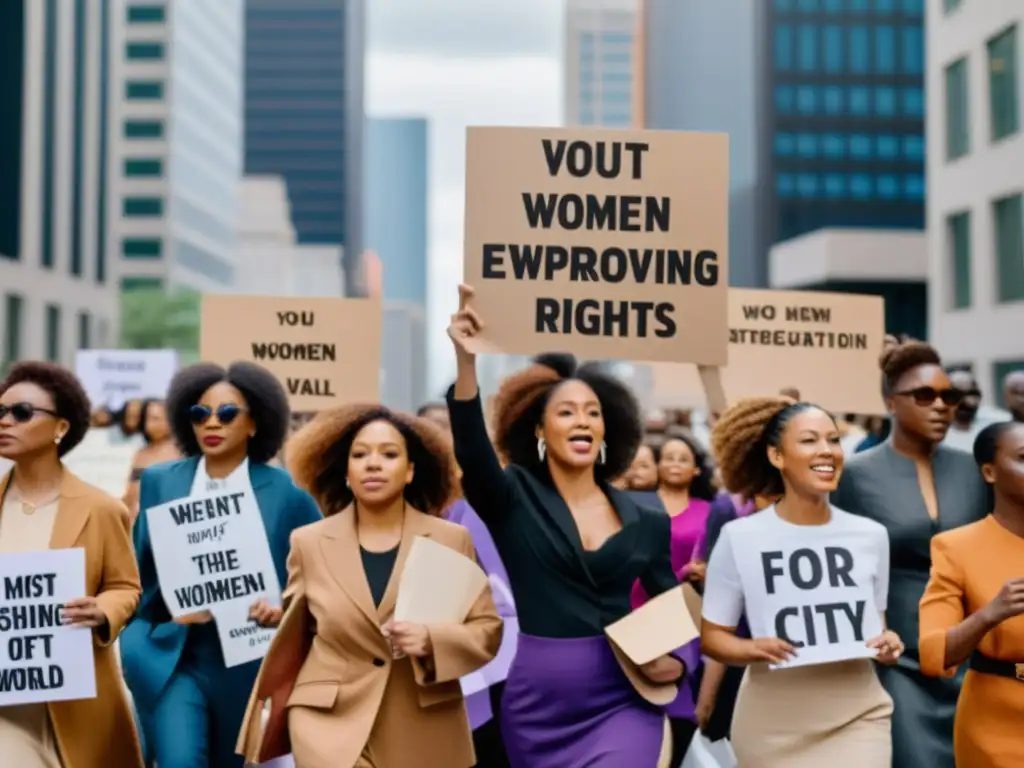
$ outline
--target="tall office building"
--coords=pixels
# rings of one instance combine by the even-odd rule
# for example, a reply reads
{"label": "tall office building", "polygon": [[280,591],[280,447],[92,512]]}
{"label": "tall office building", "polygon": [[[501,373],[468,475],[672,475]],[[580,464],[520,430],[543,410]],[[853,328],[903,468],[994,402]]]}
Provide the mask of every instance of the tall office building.
{"label": "tall office building", "polygon": [[567,4],[564,75],[565,122],[569,125],[616,127],[630,127],[633,123],[633,95],[636,70],[637,12],[638,0],[569,0]]}
{"label": "tall office building", "polygon": [[106,55],[109,48],[109,3],[105,0],[4,0],[0,5],[0,59],[4,75],[0,80],[0,301],[0,367],[21,358],[47,359],[71,364],[76,349],[110,345],[117,337],[117,265],[108,258],[105,229],[100,224],[108,191],[104,159],[108,152]]}
{"label": "tall office building", "polygon": [[729,136],[730,207],[729,230],[729,276],[731,285],[753,287],[767,285],[767,263],[757,238],[758,110],[755,73],[759,48],[758,4],[747,0],[715,0],[711,2],[680,2],[676,0],[644,0],[640,13],[642,81],[635,104],[638,125],[654,129],[726,132]]}
{"label": "tall office building", "polygon": [[300,244],[342,245],[347,291],[354,296],[362,293],[358,258],[363,250],[363,184],[365,0],[247,0],[245,14],[245,168],[247,174],[283,176],[290,195],[293,220]]}
{"label": "tall office building", "polygon": [[200,291],[230,291],[236,268],[237,228],[241,207],[243,91],[243,0],[222,0],[212,3],[112,0],[111,108],[110,197],[107,213],[112,251],[120,256],[122,288],[184,288]]}
{"label": "tall office building", "polygon": [[1024,342],[1019,331],[1024,324],[1024,201],[1021,178],[1024,167],[1024,135],[1021,124],[1021,101],[1024,96],[1024,59],[1021,55],[1024,4],[981,0],[928,0],[928,175],[929,305],[932,336],[947,363],[972,367],[988,398],[1001,395],[1001,382],[1007,371],[1024,369]]}

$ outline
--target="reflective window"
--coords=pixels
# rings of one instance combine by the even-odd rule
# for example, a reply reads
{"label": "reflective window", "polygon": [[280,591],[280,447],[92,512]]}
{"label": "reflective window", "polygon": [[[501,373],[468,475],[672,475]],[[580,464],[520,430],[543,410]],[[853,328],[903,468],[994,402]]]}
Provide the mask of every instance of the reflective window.
{"label": "reflective window", "polygon": [[126,177],[159,177],[163,175],[163,160],[156,158],[125,158],[124,163],[123,172]]}
{"label": "reflective window", "polygon": [[800,156],[804,158],[809,158],[816,157],[818,153],[818,137],[814,134],[800,134],[797,138],[797,151]]}
{"label": "reflective window", "polygon": [[145,61],[162,60],[164,57],[164,45],[159,42],[128,42],[126,45],[126,56],[128,60],[138,60]]}
{"label": "reflective window", "polygon": [[633,41],[633,35],[621,32],[606,32],[602,34],[602,42],[606,45],[632,45]]}
{"label": "reflective window", "polygon": [[862,199],[870,198],[872,194],[872,180],[870,176],[866,174],[855,174],[850,177],[849,185],[851,197]]}
{"label": "reflective window", "polygon": [[892,26],[882,25],[875,28],[875,68],[878,73],[891,73],[895,71],[896,57],[896,41],[895,30]]}
{"label": "reflective window", "polygon": [[793,0],[774,0],[774,7],[776,11],[785,12],[792,10],[793,6]]}
{"label": "reflective window", "polygon": [[900,193],[900,186],[898,178],[893,175],[885,174],[879,176],[876,181],[876,189],[879,196],[886,199],[892,199],[898,197]]}
{"label": "reflective window", "polygon": [[859,134],[850,136],[849,142],[850,154],[857,159],[869,159],[872,155],[872,141],[870,136]]}
{"label": "reflective window", "polygon": [[845,193],[846,188],[845,179],[841,174],[827,174],[824,179],[825,194],[829,197],[834,198],[842,197]]}
{"label": "reflective window", "polygon": [[779,156],[791,156],[795,151],[796,143],[795,138],[792,134],[784,133],[776,133],[774,142],[775,148],[775,154]]}
{"label": "reflective window", "polygon": [[923,89],[919,87],[910,87],[903,90],[903,110],[905,115],[912,117],[923,117],[925,109],[925,94]]}
{"label": "reflective window", "polygon": [[818,178],[815,174],[805,173],[797,176],[797,188],[798,194],[802,197],[813,197],[817,195],[818,191]]}
{"label": "reflective window", "polygon": [[947,66],[945,71],[946,129],[946,137],[947,159],[953,160],[967,154],[970,149],[970,131],[967,60],[966,56]]}
{"label": "reflective window", "polygon": [[824,8],[827,13],[841,13],[843,10],[843,0],[824,0]]}
{"label": "reflective window", "polygon": [[924,30],[918,26],[903,27],[902,34],[901,59],[902,71],[908,74],[921,74],[924,70],[925,55],[924,50]]}
{"label": "reflective window", "polygon": [[894,12],[895,8],[895,0],[874,0],[875,10],[880,13],[886,14]]}
{"label": "reflective window", "polygon": [[816,111],[817,107],[817,98],[816,89],[811,86],[800,86],[797,90],[797,108],[800,113],[806,114],[810,114]]}
{"label": "reflective window", "polygon": [[122,215],[127,218],[144,217],[153,217],[162,216],[164,208],[162,199],[158,197],[125,197],[122,201]]}
{"label": "reflective window", "polygon": [[790,174],[777,174],[776,181],[777,193],[782,197],[788,197],[792,196],[795,190],[795,178]]}
{"label": "reflective window", "polygon": [[799,0],[799,7],[800,11],[807,12],[813,12],[818,10],[818,0]]}
{"label": "reflective window", "polygon": [[809,72],[815,71],[818,65],[817,38],[817,28],[812,25],[806,24],[800,26],[799,39],[799,66],[802,71]]}
{"label": "reflective window", "polygon": [[839,86],[829,86],[824,89],[824,111],[830,115],[837,115],[843,113],[843,89]]}
{"label": "reflective window", "polygon": [[844,39],[843,28],[837,25],[830,25],[825,27],[823,46],[826,72],[837,73],[842,71],[844,67],[843,45]]}
{"label": "reflective window", "polygon": [[125,98],[129,100],[158,100],[163,98],[164,94],[164,86],[162,81],[126,81],[125,86]]}
{"label": "reflective window", "polygon": [[126,120],[124,124],[124,132],[123,134],[126,139],[162,139],[164,136],[164,124],[162,120]]}
{"label": "reflective window", "polygon": [[870,113],[870,93],[868,87],[855,87],[850,89],[849,100],[849,109],[852,114],[860,116],[866,115]]}
{"label": "reflective window", "polygon": [[793,36],[791,27],[785,24],[781,24],[775,27],[774,36],[774,59],[776,68],[780,70],[788,70],[792,68],[793,62]]}
{"label": "reflective window", "polygon": [[892,116],[896,114],[897,99],[896,98],[896,89],[889,87],[880,87],[875,89],[875,108],[878,114],[882,116]]}
{"label": "reflective window", "polygon": [[869,68],[870,55],[868,29],[863,26],[854,26],[849,31],[849,48],[848,57],[850,70],[855,73],[866,73]]}
{"label": "reflective window", "polygon": [[163,5],[147,4],[149,5],[129,5],[126,10],[126,18],[128,23],[161,23],[165,21],[165,9]]}
{"label": "reflective window", "polygon": [[880,158],[890,159],[898,157],[900,153],[900,142],[896,136],[885,135],[883,136],[878,136],[876,140],[876,147],[877,153]]}
{"label": "reflective window", "polygon": [[842,135],[838,134],[826,134],[823,138],[822,144],[824,154],[831,158],[842,158],[845,154],[845,141]]}
{"label": "reflective window", "polygon": [[848,3],[850,12],[864,12],[870,10],[869,0],[849,0]]}
{"label": "reflective window", "polygon": [[919,174],[911,174],[904,177],[904,193],[908,198],[917,199],[924,199],[926,192],[926,187],[924,175]]}
{"label": "reflective window", "polygon": [[201,234],[206,238],[216,243],[227,244],[234,242],[236,235],[233,217],[229,222],[224,220],[224,216],[233,213],[230,209],[222,208],[218,211],[222,216],[215,215],[214,211],[208,210],[198,206],[181,196],[175,196],[174,201],[173,214],[176,221],[181,225]]}
{"label": "reflective window", "polygon": [[162,240],[159,238],[124,238],[122,241],[122,257],[129,259],[159,259],[162,255]]}
{"label": "reflective window", "polygon": [[792,86],[781,85],[775,87],[775,106],[777,111],[784,114],[792,112],[794,107],[794,90]]}
{"label": "reflective window", "polygon": [[1017,46],[1018,27],[1015,25],[988,41],[989,101],[990,112],[991,140],[998,141],[1018,132],[1020,128],[1019,88]]}
{"label": "reflective window", "polygon": [[902,151],[905,158],[912,160],[922,160],[925,158],[926,146],[923,136],[909,135],[903,138],[902,145]]}

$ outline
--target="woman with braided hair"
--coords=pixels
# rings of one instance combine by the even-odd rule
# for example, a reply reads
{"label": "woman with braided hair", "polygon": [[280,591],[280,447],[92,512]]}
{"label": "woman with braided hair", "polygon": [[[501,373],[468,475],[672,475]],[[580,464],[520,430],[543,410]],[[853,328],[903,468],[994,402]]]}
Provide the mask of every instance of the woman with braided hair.
{"label": "woman with braided hair", "polygon": [[[709,657],[728,666],[747,667],[733,715],[732,742],[740,766],[762,768],[890,768],[892,702],[875,677],[869,654],[882,663],[894,664],[904,649],[898,634],[884,628],[888,581],[888,546],[884,527],[831,506],[828,500],[842,472],[844,459],[837,426],[831,414],[814,405],[781,397],[743,399],[724,413],[713,430],[712,443],[725,486],[748,497],[775,497],[779,500],[759,513],[725,524],[707,567],[703,607],[702,650]],[[799,641],[778,636],[795,623],[770,619],[757,601],[763,599],[741,575],[744,563],[756,556],[764,542],[795,539],[841,541],[857,556],[851,556],[848,577],[863,587],[857,596],[865,602],[860,629],[871,637],[873,628],[882,631],[865,643],[864,657],[770,670],[809,650]],[[750,626],[750,638],[740,637],[736,630],[745,615]],[[804,594],[809,601],[826,586],[809,588]]]}
{"label": "woman with braided hair", "polygon": [[919,635],[919,606],[931,571],[931,543],[933,536],[983,519],[989,511],[987,489],[971,455],[942,444],[964,393],[952,386],[935,348],[919,340],[887,338],[880,360],[885,402],[892,421],[892,433],[886,441],[851,458],[831,501],[839,507],[882,524],[888,530],[892,563],[889,588],[892,626],[909,645],[898,665],[878,670],[879,677],[896,704],[893,720],[893,768],[954,768],[953,727],[963,673],[940,679],[926,677],[920,672]]}

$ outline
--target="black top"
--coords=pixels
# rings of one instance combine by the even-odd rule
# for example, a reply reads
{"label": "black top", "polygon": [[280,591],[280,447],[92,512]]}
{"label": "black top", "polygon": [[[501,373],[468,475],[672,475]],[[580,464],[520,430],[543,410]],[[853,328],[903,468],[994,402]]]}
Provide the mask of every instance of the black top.
{"label": "black top", "polygon": [[379,606],[385,593],[394,568],[398,552],[398,546],[384,552],[371,552],[360,546],[361,560],[373,600],[375,606]]}
{"label": "black top", "polygon": [[606,484],[602,486],[623,526],[596,551],[586,551],[569,509],[549,479],[515,465],[503,470],[488,437],[479,396],[467,401],[455,400],[452,388],[447,397],[457,460],[463,472],[462,485],[466,499],[489,529],[507,571],[522,633],[551,638],[592,637],[603,633],[604,628],[630,612],[630,590],[638,577],[648,595],[655,596],[678,586],[671,564],[669,515],[642,507],[628,494]]}

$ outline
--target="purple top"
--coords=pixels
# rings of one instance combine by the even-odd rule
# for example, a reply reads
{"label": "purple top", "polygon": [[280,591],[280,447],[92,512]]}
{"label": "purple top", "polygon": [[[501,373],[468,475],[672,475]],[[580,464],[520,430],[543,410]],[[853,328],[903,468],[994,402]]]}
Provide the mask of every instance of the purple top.
{"label": "purple top", "polygon": [[[671,519],[671,556],[673,568],[680,582],[687,579],[696,547],[704,533],[708,516],[711,509],[711,503],[702,499],[691,499],[686,509]],[[693,675],[701,664],[699,637],[684,646],[675,654],[686,664],[687,674],[681,682],[678,696],[672,703],[665,707],[665,711],[670,717],[691,720],[695,719],[695,699],[692,684]],[[648,601],[648,596],[638,580],[632,588],[631,601],[634,610]]]}

